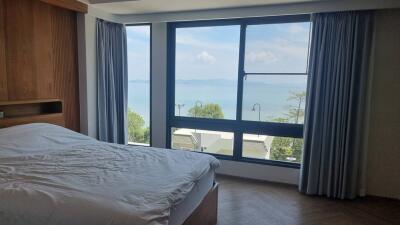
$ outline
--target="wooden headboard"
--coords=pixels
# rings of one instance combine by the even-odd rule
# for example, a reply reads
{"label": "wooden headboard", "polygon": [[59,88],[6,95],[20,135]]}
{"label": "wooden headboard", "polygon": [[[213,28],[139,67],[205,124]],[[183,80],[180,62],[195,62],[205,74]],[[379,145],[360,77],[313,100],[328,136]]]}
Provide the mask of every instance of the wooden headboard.
{"label": "wooden headboard", "polygon": [[0,102],[0,128],[3,128],[18,125],[32,123],[49,123],[61,126],[65,126],[65,122],[63,110],[63,101],[58,99],[47,99],[43,100],[37,100],[15,101],[8,101]]}

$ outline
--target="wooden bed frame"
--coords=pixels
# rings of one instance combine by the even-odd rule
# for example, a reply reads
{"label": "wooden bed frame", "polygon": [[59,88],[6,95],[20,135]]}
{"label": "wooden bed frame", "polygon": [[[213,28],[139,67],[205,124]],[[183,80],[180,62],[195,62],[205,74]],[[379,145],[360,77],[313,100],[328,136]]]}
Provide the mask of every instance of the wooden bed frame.
{"label": "wooden bed frame", "polygon": [[[30,123],[46,123],[53,124],[65,127],[63,108],[63,102],[58,99],[46,99],[42,100],[16,101],[0,102],[0,112],[4,112],[5,117],[0,119],[0,128],[1,128]],[[215,182],[213,186],[196,209],[193,212],[185,221],[183,225],[217,225],[218,195],[218,183]]]}
{"label": "wooden bed frame", "polygon": [[218,183],[214,183],[214,185],[212,188],[205,197],[200,204],[194,211],[185,221],[183,225],[216,225],[217,223],[218,200]]}

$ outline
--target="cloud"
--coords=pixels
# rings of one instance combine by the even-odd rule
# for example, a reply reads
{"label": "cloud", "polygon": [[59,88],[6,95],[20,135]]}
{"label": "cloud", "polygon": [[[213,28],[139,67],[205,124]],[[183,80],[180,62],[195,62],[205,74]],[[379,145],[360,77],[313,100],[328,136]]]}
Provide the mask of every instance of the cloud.
{"label": "cloud", "polygon": [[297,34],[305,32],[308,32],[308,28],[307,30],[305,26],[304,28],[304,25],[296,24],[291,24],[288,28],[288,32],[292,34]]}
{"label": "cloud", "polygon": [[145,36],[149,36],[150,34],[150,27],[148,26],[127,26],[127,32],[130,33],[130,32]]}
{"label": "cloud", "polygon": [[234,43],[228,43],[218,40],[205,40],[199,39],[188,34],[184,34],[183,31],[180,35],[176,35],[176,42],[177,44],[189,46],[197,48],[208,49],[219,50],[226,51],[230,51],[234,50],[234,51],[238,48],[238,44]]}
{"label": "cloud", "polygon": [[268,51],[250,51],[250,52],[246,54],[246,59],[253,63],[260,62],[265,63],[269,63],[276,62],[278,59],[272,52]]}
{"label": "cloud", "polygon": [[210,54],[206,51],[202,51],[201,53],[197,54],[196,58],[201,61],[209,64],[212,64],[216,62],[216,58],[212,55]]}

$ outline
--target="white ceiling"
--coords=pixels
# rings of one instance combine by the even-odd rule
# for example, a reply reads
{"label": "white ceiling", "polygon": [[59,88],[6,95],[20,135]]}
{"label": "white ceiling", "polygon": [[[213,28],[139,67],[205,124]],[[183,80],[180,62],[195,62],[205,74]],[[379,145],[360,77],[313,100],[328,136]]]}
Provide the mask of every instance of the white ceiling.
{"label": "white ceiling", "polygon": [[80,0],[89,4],[93,7],[112,14],[140,14],[153,13],[176,12],[181,11],[202,10],[211,9],[230,8],[252,6],[270,5],[295,3],[325,1],[327,0],[135,0],[137,1],[129,0]]}

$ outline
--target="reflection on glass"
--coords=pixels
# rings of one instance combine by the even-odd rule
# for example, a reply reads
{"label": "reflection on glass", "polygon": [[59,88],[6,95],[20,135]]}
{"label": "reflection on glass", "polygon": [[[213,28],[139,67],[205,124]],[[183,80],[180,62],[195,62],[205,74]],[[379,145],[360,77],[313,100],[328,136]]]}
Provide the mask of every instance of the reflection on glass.
{"label": "reflection on glass", "polygon": [[303,139],[287,137],[280,137],[263,135],[251,134],[243,134],[243,157],[249,158],[271,160],[299,163],[301,162],[302,158]]}
{"label": "reflection on glass", "polygon": [[246,34],[245,68],[246,73],[307,73],[308,48],[309,44],[310,22],[304,22],[302,23],[265,24],[263,25],[247,25]]}
{"label": "reflection on glass", "polygon": [[126,26],[127,31],[128,75],[128,140],[129,144],[134,144],[149,145],[150,141],[150,26],[146,25],[141,26]]}
{"label": "reflection on glass", "polygon": [[175,97],[175,115],[191,117],[221,119],[236,119],[236,106],[239,45],[240,26],[233,26],[200,27],[186,28],[176,28],[176,34]]}
{"label": "reflection on glass", "polygon": [[172,128],[172,148],[175,149],[194,151],[210,153],[224,155],[233,155],[233,143],[234,135],[233,133],[216,131],[203,130],[182,128]]}
{"label": "reflection on glass", "polygon": [[291,123],[302,124],[304,121],[304,116],[307,80],[307,76],[303,75],[261,75],[259,76],[253,75],[248,77],[244,80],[243,97],[243,103],[242,116],[243,120],[253,121],[272,122]]}

